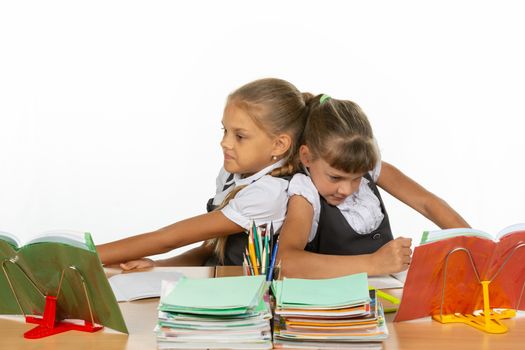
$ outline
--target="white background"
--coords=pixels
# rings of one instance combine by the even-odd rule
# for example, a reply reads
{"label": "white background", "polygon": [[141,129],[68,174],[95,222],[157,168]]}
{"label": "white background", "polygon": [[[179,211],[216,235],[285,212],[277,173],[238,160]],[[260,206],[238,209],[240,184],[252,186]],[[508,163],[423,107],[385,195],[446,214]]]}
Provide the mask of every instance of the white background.
{"label": "white background", "polygon": [[[242,84],[261,77],[278,77],[291,81],[301,90],[356,101],[370,117],[384,158],[451,204],[474,227],[493,233],[505,226],[525,221],[524,150],[525,85],[524,14],[519,1],[468,2],[346,1],[99,1],[79,2],[69,1],[13,1],[0,4],[0,230],[11,231],[26,240],[40,231],[63,228],[91,231],[96,244],[151,230],[203,212],[207,199],[213,195],[215,178],[222,163],[220,121],[226,95]],[[418,238],[422,231],[437,226],[393,198],[384,196],[395,234]]]}

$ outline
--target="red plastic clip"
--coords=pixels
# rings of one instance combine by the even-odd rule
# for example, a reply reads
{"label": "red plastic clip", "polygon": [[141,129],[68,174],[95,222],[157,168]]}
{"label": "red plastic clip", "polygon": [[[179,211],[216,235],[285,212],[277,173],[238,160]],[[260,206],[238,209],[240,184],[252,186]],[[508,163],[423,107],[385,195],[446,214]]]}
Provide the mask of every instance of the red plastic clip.
{"label": "red plastic clip", "polygon": [[61,321],[56,321],[56,297],[50,296],[46,296],[45,307],[43,317],[41,318],[30,316],[26,316],[26,322],[29,323],[38,324],[38,326],[24,333],[24,337],[28,339],[37,339],[71,330],[74,330],[88,332],[95,332],[103,328],[103,326],[95,325],[92,323],[84,320],[84,325]]}

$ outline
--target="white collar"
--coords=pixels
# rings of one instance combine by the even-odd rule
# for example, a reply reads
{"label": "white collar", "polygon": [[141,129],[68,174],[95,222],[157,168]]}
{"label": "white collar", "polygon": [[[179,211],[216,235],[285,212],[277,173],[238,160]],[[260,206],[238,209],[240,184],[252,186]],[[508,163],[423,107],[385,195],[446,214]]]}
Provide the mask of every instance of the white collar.
{"label": "white collar", "polygon": [[250,176],[242,179],[240,174],[234,174],[233,179],[234,182],[236,187],[239,186],[248,185],[274,170],[275,169],[280,167],[284,165],[285,161],[283,158],[275,163],[270,165],[258,172]]}

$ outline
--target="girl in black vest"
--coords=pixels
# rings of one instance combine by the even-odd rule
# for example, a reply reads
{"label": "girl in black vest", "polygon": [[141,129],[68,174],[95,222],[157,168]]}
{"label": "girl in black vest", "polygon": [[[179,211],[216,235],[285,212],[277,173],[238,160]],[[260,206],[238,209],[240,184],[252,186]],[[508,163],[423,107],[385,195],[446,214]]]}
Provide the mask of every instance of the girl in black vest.
{"label": "girl in black vest", "polygon": [[[279,177],[289,175],[297,166],[292,165],[304,126],[306,99],[311,99],[313,95],[300,93],[291,83],[278,79],[261,79],[245,85],[235,91],[228,97],[222,120],[224,134],[221,144],[224,155],[224,164],[217,179],[217,193],[208,206],[208,213],[183,220],[159,230],[96,246],[103,264],[123,263],[121,268],[130,269],[154,266],[181,265],[241,265],[247,242],[246,233],[253,221],[258,226],[272,223],[276,232],[280,229],[286,213],[288,179]],[[200,246],[169,259],[154,261],[143,257],[167,252],[199,241],[206,241]]]}
{"label": "girl in black vest", "polygon": [[302,144],[298,152],[304,171],[293,176],[289,188],[288,212],[281,233],[278,259],[282,260],[282,275],[291,277],[314,278],[327,278],[365,271],[370,275],[393,273],[407,269],[411,255],[411,239],[401,238],[393,239],[388,217],[377,186],[383,189],[425,216],[442,228],[469,227],[466,221],[442,200],[419,185],[393,166],[381,160],[369,121],[358,105],[350,101],[332,99],[326,95],[319,95],[310,104]]}

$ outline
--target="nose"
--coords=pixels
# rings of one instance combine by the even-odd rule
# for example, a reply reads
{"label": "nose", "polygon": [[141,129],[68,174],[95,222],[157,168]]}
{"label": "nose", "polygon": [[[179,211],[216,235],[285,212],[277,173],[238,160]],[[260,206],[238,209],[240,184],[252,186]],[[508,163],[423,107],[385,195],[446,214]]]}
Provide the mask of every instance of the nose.
{"label": "nose", "polygon": [[224,149],[232,149],[232,143],[228,141],[227,135],[224,135],[220,143],[221,147]]}
{"label": "nose", "polygon": [[338,190],[339,191],[337,191],[339,195],[347,197],[354,193],[356,189],[353,185],[351,181],[342,181],[339,185]]}

